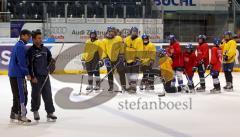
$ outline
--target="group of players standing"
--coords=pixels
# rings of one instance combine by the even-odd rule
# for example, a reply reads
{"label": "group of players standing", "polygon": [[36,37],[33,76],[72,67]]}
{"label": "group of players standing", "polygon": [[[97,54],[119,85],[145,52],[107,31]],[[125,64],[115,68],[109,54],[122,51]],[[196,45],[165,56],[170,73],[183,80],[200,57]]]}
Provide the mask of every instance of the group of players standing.
{"label": "group of players standing", "polygon": [[[193,45],[189,44],[182,49],[174,34],[168,37],[170,45],[166,49],[162,48],[157,48],[150,40],[149,35],[144,34],[140,38],[138,28],[134,27],[131,28],[129,36],[123,39],[117,29],[113,27],[108,27],[104,40],[98,40],[97,35],[97,31],[94,30],[90,32],[90,39],[86,41],[85,48],[82,58],[82,62],[88,74],[88,87],[85,89],[89,92],[96,90],[100,90],[100,67],[106,66],[108,74],[109,92],[114,91],[113,73],[116,68],[119,75],[122,90],[132,94],[137,92],[138,73],[139,75],[140,71],[143,75],[140,85],[140,90],[154,90],[154,81],[155,76],[161,77],[165,88],[166,92],[174,93],[184,91],[191,92],[195,91],[195,87],[193,81],[194,72],[198,72],[200,80],[200,87],[196,88],[196,91],[205,91],[206,87],[205,79],[209,75],[205,76],[206,70],[210,70],[210,74],[213,79],[213,88],[210,93],[220,93],[221,89],[220,82],[218,77],[223,65],[223,69],[227,83],[224,89],[230,91],[234,88],[232,83],[233,79],[232,74],[237,48],[237,44],[233,37],[233,33],[229,31],[225,32],[222,40],[219,38],[214,38],[213,43],[214,45],[211,49],[211,59],[210,56],[210,48],[207,42],[207,37],[204,35],[198,35],[198,42],[199,44],[195,50]],[[188,82],[187,86],[184,85],[183,78],[183,74],[186,75]],[[96,85],[93,86],[94,77],[95,75]],[[154,68],[156,63],[158,64],[158,69]],[[129,83],[127,88],[126,79]],[[176,88],[176,81],[178,81],[178,85]]]}
{"label": "group of players standing", "polygon": [[[155,76],[161,78],[166,92],[173,93],[184,91],[193,92],[195,88],[193,81],[194,74],[197,70],[200,80],[200,86],[195,90],[204,92],[206,88],[205,79],[205,71],[210,69],[210,73],[213,79],[213,83],[214,87],[210,93],[219,93],[221,90],[220,82],[218,78],[223,63],[223,69],[227,83],[224,89],[229,90],[233,90],[233,78],[232,73],[236,56],[237,46],[236,41],[234,40],[232,32],[228,31],[224,33],[223,39],[215,38],[213,42],[214,46],[211,49],[211,59],[209,59],[209,45],[207,44],[205,35],[198,35],[198,42],[199,44],[195,50],[192,44],[188,44],[183,51],[179,43],[174,35],[169,36],[170,45],[166,49],[162,48],[158,49],[150,40],[149,35],[144,34],[140,38],[138,28],[132,27],[130,31],[130,35],[124,39],[120,36],[120,32],[115,27],[108,27],[104,40],[98,40],[97,31],[90,31],[90,39],[86,41],[82,58],[82,63],[88,74],[88,87],[85,89],[90,93],[94,90],[99,91],[102,80],[100,78],[100,68],[105,65],[107,69],[107,74],[109,87],[108,91],[111,92],[115,91],[113,74],[116,69],[118,73],[122,90],[132,94],[136,93],[137,89],[138,75],[141,71],[143,75],[140,85],[140,90],[154,90]],[[52,55],[48,48],[43,45],[42,40],[42,33],[38,30],[32,33],[28,30],[22,30],[20,34],[20,39],[13,48],[8,71],[13,95],[13,103],[10,118],[19,120],[25,122],[32,122],[26,117],[27,111],[26,107],[27,103],[27,91],[25,77],[31,82],[32,89],[31,110],[33,112],[35,120],[41,120],[38,111],[40,107],[41,95],[44,101],[48,120],[55,120],[58,118],[53,114],[55,110],[53,103],[49,74],[55,70],[54,65],[55,61],[52,57]],[[32,36],[33,46],[27,50],[26,45]],[[183,74],[185,74],[188,81],[188,87],[183,84]],[[95,79],[97,85],[93,85]],[[176,87],[176,81],[178,81],[178,87]]]}

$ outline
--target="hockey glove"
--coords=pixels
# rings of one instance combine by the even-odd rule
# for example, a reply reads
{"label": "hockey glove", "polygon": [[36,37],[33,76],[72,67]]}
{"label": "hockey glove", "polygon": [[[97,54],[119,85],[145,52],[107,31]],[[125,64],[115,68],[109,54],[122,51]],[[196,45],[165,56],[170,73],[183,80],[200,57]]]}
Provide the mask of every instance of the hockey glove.
{"label": "hockey glove", "polygon": [[202,60],[199,62],[199,66],[200,65],[204,64],[204,60]]}
{"label": "hockey glove", "polygon": [[225,55],[224,54],[223,59],[225,62],[228,61],[228,57],[229,56]]}
{"label": "hockey glove", "polygon": [[109,58],[105,58],[104,61],[105,66],[107,67],[111,67],[111,62]]}
{"label": "hockey glove", "polygon": [[150,65],[148,66],[153,67],[154,63],[154,61],[152,60],[150,60]]}
{"label": "hockey glove", "polygon": [[56,67],[56,60],[52,58],[50,62],[49,66],[48,70],[49,68],[49,73],[51,74],[55,71]]}
{"label": "hockey glove", "polygon": [[98,65],[99,67],[103,67],[104,65],[104,64],[103,60],[99,60]]}
{"label": "hockey glove", "polygon": [[122,53],[120,56],[119,54],[119,61],[122,63],[125,61],[124,56]]}
{"label": "hockey glove", "polygon": [[192,70],[194,72],[198,71],[198,68],[197,67],[193,67]]}
{"label": "hockey glove", "polygon": [[210,63],[207,67],[207,70],[211,70],[212,69],[212,65]]}
{"label": "hockey glove", "polygon": [[31,80],[32,83],[37,84],[38,82],[37,78],[35,77],[34,76]]}
{"label": "hockey glove", "polygon": [[85,71],[86,69],[86,63],[83,59],[82,61],[82,66]]}
{"label": "hockey glove", "polygon": [[141,60],[137,58],[136,58],[135,62],[135,66],[140,66],[141,64]]}

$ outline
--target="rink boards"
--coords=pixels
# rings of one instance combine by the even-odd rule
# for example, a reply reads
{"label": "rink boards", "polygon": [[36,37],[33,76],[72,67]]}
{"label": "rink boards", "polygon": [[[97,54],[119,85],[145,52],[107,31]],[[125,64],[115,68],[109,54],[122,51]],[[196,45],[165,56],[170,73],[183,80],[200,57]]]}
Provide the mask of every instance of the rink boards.
{"label": "rink boards", "polygon": [[[53,55],[53,57],[56,57],[59,53],[62,46],[63,46],[63,51],[62,49],[61,54],[59,57],[56,65],[57,69],[55,72],[57,74],[74,74],[85,73],[82,66],[81,59],[81,54],[83,53],[84,47],[84,43],[64,43],[64,46],[63,43],[53,43],[51,44],[45,44],[51,51]],[[7,74],[7,70],[8,66],[10,60],[11,50],[14,44],[15,43],[3,43],[1,44],[0,45],[0,74],[5,75]],[[237,54],[235,62],[235,66],[234,71],[240,71],[240,66],[239,62],[240,60],[239,53],[240,49],[240,45],[239,43],[237,49]],[[168,43],[157,43],[155,44],[157,48],[163,47],[164,48],[168,46]],[[102,74],[106,72],[106,68],[104,66],[101,70]],[[184,46],[189,43],[180,43],[183,48]],[[197,43],[191,43],[196,47]],[[31,47],[31,44],[27,45]]]}

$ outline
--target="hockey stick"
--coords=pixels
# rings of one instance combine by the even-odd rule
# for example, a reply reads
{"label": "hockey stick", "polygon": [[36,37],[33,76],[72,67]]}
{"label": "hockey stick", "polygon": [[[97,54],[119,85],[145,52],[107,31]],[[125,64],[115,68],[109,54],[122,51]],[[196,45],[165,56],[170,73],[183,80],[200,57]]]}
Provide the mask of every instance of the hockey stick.
{"label": "hockey stick", "polygon": [[[194,82],[191,80],[190,80],[189,76],[187,74],[185,68],[184,71],[186,77],[189,83],[190,81]],[[189,85],[187,85],[187,88],[189,92],[191,91],[189,87]],[[194,87],[194,89],[195,89],[195,88]],[[195,92],[196,94],[196,91]]]}
{"label": "hockey stick", "polygon": [[[60,55],[62,51],[64,46],[64,42],[63,42],[60,50],[59,51],[59,52],[56,58],[55,57],[55,61],[53,61],[51,60],[48,66],[48,69],[52,64],[53,66],[53,63],[57,61],[59,56],[60,56]],[[40,90],[39,94],[40,93],[41,94],[43,89],[47,82],[48,81],[50,72],[48,70],[48,74],[44,81],[44,82],[41,87]]]}
{"label": "hockey stick", "polygon": [[[208,75],[203,78],[205,79],[212,74],[210,72]],[[200,82],[194,86],[194,89],[200,84],[202,83]]]}
{"label": "hockey stick", "polygon": [[78,94],[79,95],[81,95],[82,91],[82,86],[83,80],[83,76],[82,74],[80,86],[80,90]]}
{"label": "hockey stick", "polygon": [[[100,86],[100,85],[104,80],[104,79],[108,77],[111,72],[112,74],[113,70],[114,72],[116,68],[117,70],[117,68],[121,63],[121,61],[120,61],[115,65],[114,66],[103,78],[99,81],[98,86]],[[85,94],[88,95],[92,93],[93,91],[93,89],[90,90],[90,91]]]}
{"label": "hockey stick", "polygon": [[[161,82],[160,85],[162,82],[163,86],[166,82],[164,78],[159,75],[161,74],[157,75],[154,75],[158,77],[160,82]],[[157,95],[158,97],[162,97],[166,96],[166,92],[164,88],[163,93]]]}
{"label": "hockey stick", "polygon": [[[79,93],[75,93],[74,96],[81,96],[82,92],[82,87],[84,75],[82,75],[81,78],[80,85],[80,89]],[[97,65],[95,70],[89,71],[92,72],[99,71],[96,69],[100,66]]]}

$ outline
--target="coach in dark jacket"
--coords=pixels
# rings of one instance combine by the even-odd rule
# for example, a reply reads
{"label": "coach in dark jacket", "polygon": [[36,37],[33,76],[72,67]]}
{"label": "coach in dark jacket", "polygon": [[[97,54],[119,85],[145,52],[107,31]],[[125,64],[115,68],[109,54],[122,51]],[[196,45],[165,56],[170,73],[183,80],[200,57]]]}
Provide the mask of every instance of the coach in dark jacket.
{"label": "coach in dark jacket", "polygon": [[49,74],[49,66],[52,62],[52,55],[48,48],[43,45],[42,42],[42,37],[41,32],[38,30],[32,33],[33,42],[33,46],[29,49],[27,53],[29,64],[29,72],[32,78],[31,84],[32,86],[32,91],[31,110],[34,114],[34,119],[36,120],[40,120],[40,117],[38,111],[40,107],[41,99],[41,94],[45,105],[45,109],[48,115],[49,116],[53,116],[53,114],[55,110],[53,103],[51,87],[50,80],[48,76]]}

